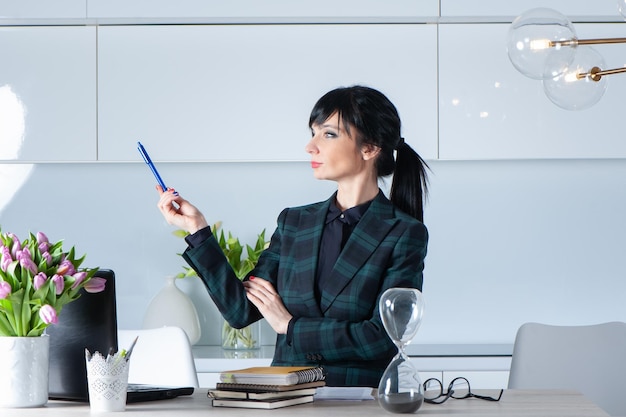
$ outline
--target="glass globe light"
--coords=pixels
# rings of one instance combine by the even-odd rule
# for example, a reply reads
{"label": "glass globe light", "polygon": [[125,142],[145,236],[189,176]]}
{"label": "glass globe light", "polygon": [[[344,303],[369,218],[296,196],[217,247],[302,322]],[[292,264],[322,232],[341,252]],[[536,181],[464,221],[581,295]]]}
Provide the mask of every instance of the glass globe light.
{"label": "glass globe light", "polygon": [[[562,108],[568,110],[582,110],[590,107],[599,101],[606,90],[607,85],[606,76],[594,76],[593,73],[605,67],[604,58],[593,48],[587,46],[578,48],[578,49],[573,61],[568,67],[566,71],[547,79],[543,80],[544,90],[547,96],[553,103]],[[582,77],[581,74],[588,74]]]}
{"label": "glass globe light", "polygon": [[524,12],[513,21],[509,29],[507,41],[507,49],[510,60],[517,70],[528,77],[535,79],[545,79],[548,74],[563,72],[574,57],[578,40],[573,25],[568,18],[557,11],[547,8],[536,8]]}

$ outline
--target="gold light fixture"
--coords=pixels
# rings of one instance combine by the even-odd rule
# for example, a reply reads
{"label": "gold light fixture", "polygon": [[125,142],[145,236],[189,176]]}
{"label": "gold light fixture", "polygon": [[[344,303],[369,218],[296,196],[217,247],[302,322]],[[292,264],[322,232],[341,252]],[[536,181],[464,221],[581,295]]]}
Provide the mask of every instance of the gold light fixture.
{"label": "gold light fixture", "polygon": [[[529,10],[516,18],[509,28],[507,44],[508,55],[515,68],[526,76],[543,82],[544,91],[550,100],[560,107],[569,110],[580,110],[590,107],[599,101],[606,90],[606,75],[626,72],[626,68],[605,69],[604,58],[590,46],[592,45],[626,43],[626,38],[578,39],[572,23],[568,18],[555,10],[547,8],[538,8]],[[618,0],[618,9],[623,15],[626,10],[626,0]]]}

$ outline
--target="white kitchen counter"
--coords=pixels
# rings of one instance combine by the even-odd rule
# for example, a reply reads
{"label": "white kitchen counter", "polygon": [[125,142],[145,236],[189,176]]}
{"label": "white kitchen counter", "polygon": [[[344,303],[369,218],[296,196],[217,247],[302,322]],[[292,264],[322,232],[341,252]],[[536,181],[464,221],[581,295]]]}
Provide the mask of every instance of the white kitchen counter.
{"label": "white kitchen counter", "polygon": [[[423,378],[436,377],[445,379],[459,375],[467,376],[476,388],[505,388],[507,383],[513,346],[512,344],[470,344],[466,345],[452,344],[417,344],[407,346],[407,351]],[[205,387],[214,386],[221,372],[233,369],[257,366],[265,366],[270,364],[273,356],[274,346],[268,345],[252,351],[232,351],[223,349],[219,346],[194,346],[193,351],[200,384]]]}

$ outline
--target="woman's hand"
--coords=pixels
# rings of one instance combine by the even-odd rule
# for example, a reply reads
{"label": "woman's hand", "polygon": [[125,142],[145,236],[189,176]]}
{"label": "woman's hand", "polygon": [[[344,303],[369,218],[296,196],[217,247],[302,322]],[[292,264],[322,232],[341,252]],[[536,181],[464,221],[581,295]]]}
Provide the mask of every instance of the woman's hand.
{"label": "woman's hand", "polygon": [[258,309],[273,329],[279,334],[286,334],[289,322],[293,316],[289,312],[284,305],[281,298],[277,293],[273,285],[266,280],[256,277],[251,277],[248,281],[243,282],[246,292],[247,297]]}
{"label": "woman's hand", "polygon": [[164,191],[159,184],[155,187],[161,196],[157,205],[165,219],[168,223],[186,231],[192,234],[208,225],[202,213],[193,205],[176,193],[174,189],[170,188]]}

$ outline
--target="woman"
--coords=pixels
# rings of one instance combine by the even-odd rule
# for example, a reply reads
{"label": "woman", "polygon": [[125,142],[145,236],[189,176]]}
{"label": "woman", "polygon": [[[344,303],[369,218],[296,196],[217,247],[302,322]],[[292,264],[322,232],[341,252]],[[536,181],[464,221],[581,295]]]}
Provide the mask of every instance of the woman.
{"label": "woman", "polygon": [[[400,136],[400,120],[395,107],[382,93],[367,87],[355,86],[330,91],[316,103],[309,120],[312,136],[305,149],[311,155],[311,166],[316,178],[336,181],[338,190],[328,200],[305,206],[285,209],[280,215],[268,249],[263,252],[255,268],[242,283],[236,278],[201,212],[171,189],[164,191],[157,185],[160,196],[158,207],[168,222],[191,233],[187,238],[188,247],[182,256],[202,279],[219,310],[232,327],[241,328],[263,317],[277,333],[273,365],[301,365],[322,366],[327,374],[326,381],[328,386],[358,386],[377,387],[382,374],[397,350],[383,328],[378,309],[378,299],[385,290],[392,287],[422,288],[422,276],[428,236],[423,220],[423,195],[426,190],[425,163]],[[394,174],[389,201],[378,187],[378,178]]]}

